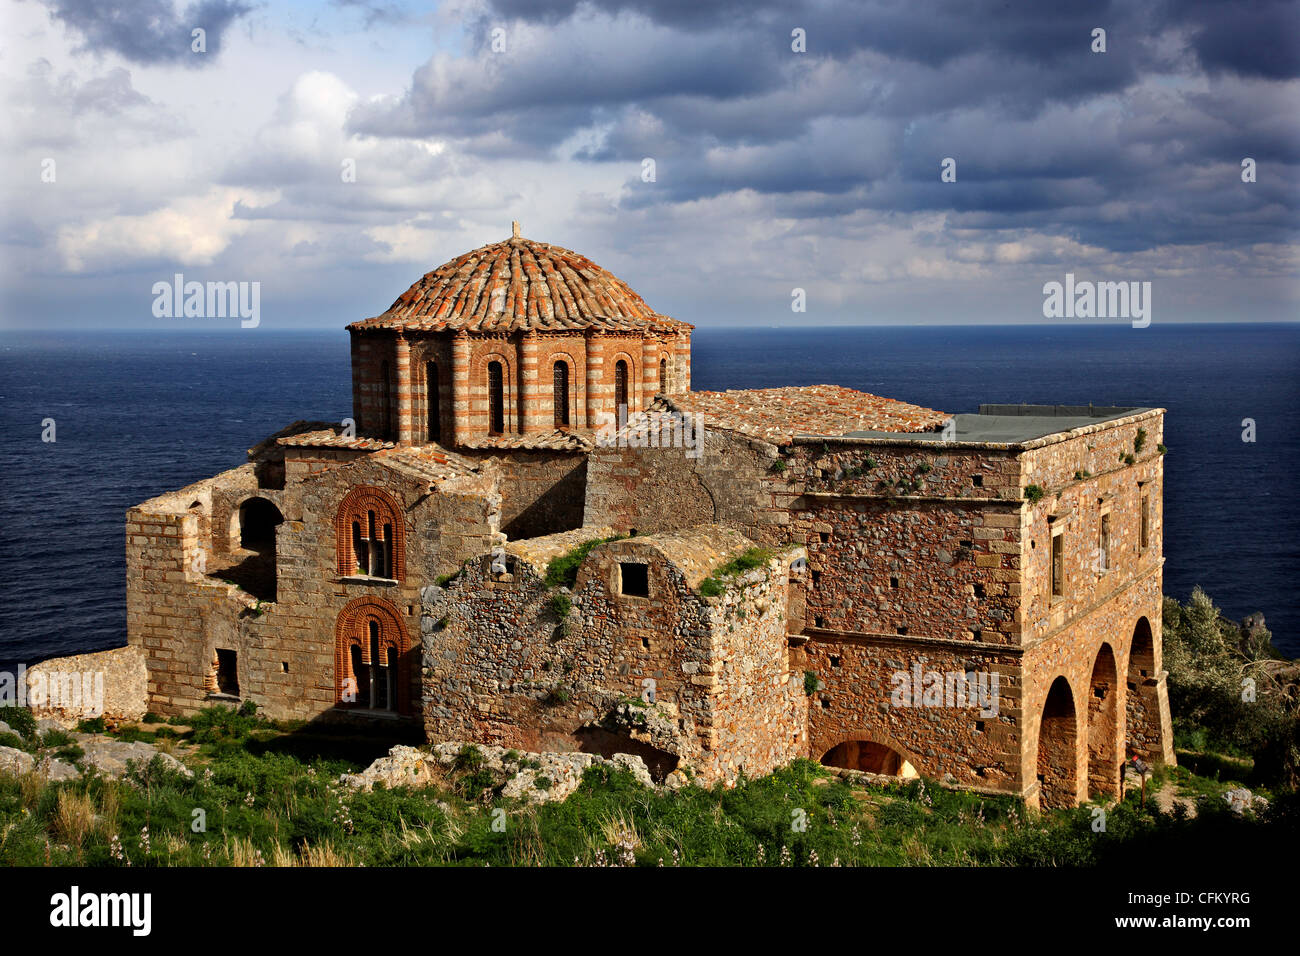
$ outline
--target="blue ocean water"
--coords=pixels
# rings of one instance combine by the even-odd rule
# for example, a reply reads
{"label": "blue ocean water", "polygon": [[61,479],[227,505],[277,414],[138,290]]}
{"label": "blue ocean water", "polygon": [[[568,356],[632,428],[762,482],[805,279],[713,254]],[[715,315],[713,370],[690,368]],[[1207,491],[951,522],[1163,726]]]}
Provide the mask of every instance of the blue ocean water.
{"label": "blue ocean water", "polygon": [[[1300,510],[1293,505],[1300,473],[1300,325],[1223,325],[930,327],[696,329],[693,345],[693,387],[715,389],[827,383],[839,384],[951,412],[975,411],[981,402],[1141,405],[1166,407],[1165,591],[1183,601],[1198,583],[1234,618],[1262,610],[1281,650],[1300,655],[1300,625],[1295,585],[1300,569]],[[125,641],[123,512],[138,502],[243,463],[245,449],[296,418],[340,420],[352,411],[348,339],[344,331],[290,332],[234,330],[224,333],[0,332],[0,446],[5,518],[0,534],[5,600],[0,601],[0,662],[116,646]],[[54,418],[57,441],[42,442],[42,421]],[[1243,420],[1255,420],[1256,442],[1242,442]]]}

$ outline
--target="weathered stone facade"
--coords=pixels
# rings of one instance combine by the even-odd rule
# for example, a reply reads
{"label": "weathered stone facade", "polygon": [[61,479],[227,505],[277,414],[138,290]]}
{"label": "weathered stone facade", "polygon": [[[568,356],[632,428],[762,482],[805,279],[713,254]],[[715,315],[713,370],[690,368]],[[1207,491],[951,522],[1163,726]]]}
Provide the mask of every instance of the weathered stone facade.
{"label": "weathered stone facade", "polygon": [[[521,750],[637,754],[660,777],[680,768],[712,781],[765,772],[798,756],[868,773],[920,774],[1053,807],[1117,792],[1127,756],[1173,760],[1160,645],[1163,410],[1021,407],[955,416],[834,386],[719,392],[690,392],[689,326],[653,312],[633,291],[579,255],[516,237],[458,258],[418,282],[384,315],[353,324],[354,426],[298,422],[251,450],[249,464],[132,508],[127,517],[129,641],[147,657],[149,709],[172,715],[220,701],[254,700],[272,717],[419,721],[431,740],[469,740]],[[547,573],[566,555],[577,568],[571,588]]]}

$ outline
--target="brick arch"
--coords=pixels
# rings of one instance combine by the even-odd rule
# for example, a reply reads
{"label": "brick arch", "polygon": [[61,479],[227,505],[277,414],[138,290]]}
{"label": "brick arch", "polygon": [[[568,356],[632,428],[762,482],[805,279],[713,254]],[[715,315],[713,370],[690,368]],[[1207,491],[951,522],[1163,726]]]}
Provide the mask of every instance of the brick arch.
{"label": "brick arch", "polygon": [[[890,773],[897,775],[907,776],[919,774],[920,762],[915,754],[892,737],[885,734],[869,732],[854,732],[836,737],[828,747],[824,739],[818,748],[822,751],[818,761],[828,766],[841,766],[840,763],[826,763],[827,758],[831,758],[843,749],[855,745],[866,745],[870,748],[880,748],[892,752],[898,759],[899,764],[896,769],[869,771]],[[863,758],[869,758],[869,751],[865,749],[860,753]],[[905,772],[904,765],[909,765],[913,773],[909,775]]]}
{"label": "brick arch", "polygon": [[382,528],[385,520],[392,526],[394,536],[392,551],[392,578],[398,580],[405,580],[405,528],[400,503],[385,490],[372,486],[362,485],[352,489],[341,502],[335,519],[336,543],[336,562],[338,573],[343,576],[355,574],[358,569],[353,544],[353,521],[359,521],[365,528],[370,510],[376,512],[376,528]]}
{"label": "brick arch", "polygon": [[384,598],[367,596],[354,599],[341,610],[336,621],[335,663],[335,704],[345,706],[343,699],[346,687],[354,686],[355,676],[352,672],[351,653],[354,647],[359,649],[364,663],[372,664],[368,625],[374,620],[378,625],[380,655],[385,656],[390,648],[396,651],[397,662],[396,689],[397,694],[396,711],[401,714],[410,713],[410,669],[411,641],[402,614],[396,606]]}

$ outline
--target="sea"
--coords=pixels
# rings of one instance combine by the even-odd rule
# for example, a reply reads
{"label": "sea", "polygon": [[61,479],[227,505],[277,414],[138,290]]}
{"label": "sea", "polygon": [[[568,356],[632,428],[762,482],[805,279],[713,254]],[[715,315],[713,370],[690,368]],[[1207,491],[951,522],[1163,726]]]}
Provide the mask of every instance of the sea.
{"label": "sea", "polygon": [[[1165,407],[1165,593],[1183,602],[1198,584],[1230,618],[1262,611],[1279,651],[1300,657],[1300,619],[1295,585],[1300,577],[1300,324],[1153,324],[1143,330],[1124,325],[697,328],[693,338],[692,387],[711,390],[828,383],[842,385],[949,412],[974,412],[981,403],[1095,404]],[[0,582],[0,664],[33,661],[125,644],[124,513],[130,506],[245,462],[244,450],[295,419],[340,420],[351,414],[349,343],[344,330],[291,331],[231,328],[222,332],[126,332],[0,331]]]}

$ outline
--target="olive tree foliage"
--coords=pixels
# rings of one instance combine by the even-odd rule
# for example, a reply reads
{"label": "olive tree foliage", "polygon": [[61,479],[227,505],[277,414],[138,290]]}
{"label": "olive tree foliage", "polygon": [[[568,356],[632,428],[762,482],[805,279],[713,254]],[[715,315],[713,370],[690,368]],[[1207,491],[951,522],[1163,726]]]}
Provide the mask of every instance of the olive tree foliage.
{"label": "olive tree foliage", "polygon": [[1168,674],[1170,704],[1176,726],[1184,733],[1191,732],[1213,748],[1243,753],[1255,759],[1257,777],[1263,782],[1294,787],[1300,770],[1300,744],[1297,697],[1300,686],[1300,666],[1281,658],[1271,645],[1271,634],[1260,626],[1249,630],[1224,617],[1201,588],[1196,588],[1185,606],[1166,596],[1163,609],[1163,661]]}

